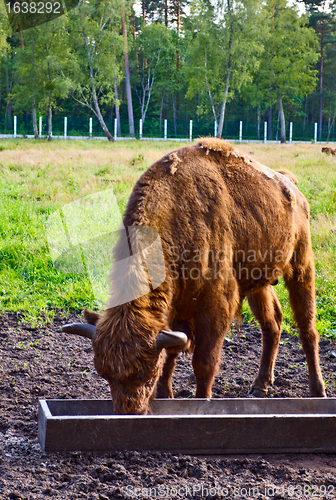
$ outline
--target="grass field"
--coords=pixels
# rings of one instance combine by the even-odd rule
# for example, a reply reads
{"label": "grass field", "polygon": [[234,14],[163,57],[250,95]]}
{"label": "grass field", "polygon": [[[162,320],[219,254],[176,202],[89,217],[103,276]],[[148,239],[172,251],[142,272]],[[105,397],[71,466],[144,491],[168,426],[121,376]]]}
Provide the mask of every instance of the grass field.
{"label": "grass field", "polygon": [[[45,231],[45,224],[48,216],[64,205],[89,194],[113,187],[121,212],[123,212],[132,188],[138,177],[155,161],[167,152],[180,146],[180,142],[128,141],[111,144],[106,142],[66,141],[2,140],[0,144],[0,224],[1,232],[0,255],[0,310],[24,311],[27,319],[35,322],[40,318],[51,318],[56,308],[66,310],[70,308],[78,310],[97,305],[88,279],[83,275],[58,273],[54,268],[49,253]],[[274,169],[287,168],[296,174],[299,180],[299,188],[310,201],[312,219],[311,226],[316,265],[317,324],[320,334],[336,338],[336,159],[322,154],[320,145],[238,144],[236,148]],[[292,322],[287,295],[282,283],[275,287],[283,306],[285,328],[291,328]],[[248,320],[251,316],[246,305],[243,313]]]}

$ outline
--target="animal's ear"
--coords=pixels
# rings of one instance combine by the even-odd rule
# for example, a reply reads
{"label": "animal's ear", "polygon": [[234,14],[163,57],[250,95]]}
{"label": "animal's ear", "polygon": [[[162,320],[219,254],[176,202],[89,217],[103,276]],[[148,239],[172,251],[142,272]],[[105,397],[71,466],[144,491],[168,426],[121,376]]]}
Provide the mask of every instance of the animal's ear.
{"label": "animal's ear", "polygon": [[83,312],[84,318],[87,324],[96,325],[100,317],[101,316],[97,313],[86,309]]}
{"label": "animal's ear", "polygon": [[188,338],[186,334],[182,332],[175,331],[173,332],[161,330],[156,338],[156,348],[161,351],[163,348],[174,347],[181,347],[181,351],[185,347],[187,342],[188,342]]}

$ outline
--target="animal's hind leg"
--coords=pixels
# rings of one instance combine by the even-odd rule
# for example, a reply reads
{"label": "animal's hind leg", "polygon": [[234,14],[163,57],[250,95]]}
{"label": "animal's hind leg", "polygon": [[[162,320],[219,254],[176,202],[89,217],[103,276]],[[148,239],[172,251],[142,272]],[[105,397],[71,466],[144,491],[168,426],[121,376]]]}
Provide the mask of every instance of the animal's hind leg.
{"label": "animal's hind leg", "polygon": [[269,285],[264,288],[247,297],[251,310],[259,323],[262,331],[262,353],[259,370],[258,374],[249,392],[257,397],[263,397],[267,395],[268,386],[274,382],[274,368],[281,335],[282,313],[279,301],[272,287]]}
{"label": "animal's hind leg", "polygon": [[206,295],[206,301],[202,304],[202,308],[198,313],[196,318],[195,333],[195,348],[192,362],[194,370],[197,386],[196,393],[196,397],[201,398],[211,398],[212,394],[212,387],[214,379],[220,359],[221,349],[224,337],[230,326],[238,307],[239,301],[239,295],[236,281],[232,279],[225,287],[225,291],[221,296],[218,292],[214,293],[210,291]]}
{"label": "animal's hind leg", "polygon": [[307,360],[309,375],[310,397],[326,397],[325,388],[321,372],[319,358],[319,336],[315,326],[316,322],[315,316],[316,312],[315,301],[315,277],[313,257],[310,258],[305,258],[306,262],[298,264],[294,262],[292,268],[284,274],[285,283],[288,289],[291,304],[296,322],[299,329],[301,344]]}

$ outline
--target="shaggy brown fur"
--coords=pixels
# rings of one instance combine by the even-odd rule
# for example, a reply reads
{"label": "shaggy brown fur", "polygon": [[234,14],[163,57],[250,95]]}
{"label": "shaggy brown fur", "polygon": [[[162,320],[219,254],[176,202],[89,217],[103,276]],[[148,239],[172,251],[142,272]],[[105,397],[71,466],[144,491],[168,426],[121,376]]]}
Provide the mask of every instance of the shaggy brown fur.
{"label": "shaggy brown fur", "polygon": [[[156,229],[160,234],[166,265],[166,279],[158,288],[138,299],[120,306],[107,308],[97,323],[97,330],[93,345],[97,372],[108,381],[116,410],[121,413],[145,413],[157,385],[159,397],[172,397],[171,380],[178,351],[172,348],[159,352],[155,347],[155,340],[160,330],[180,330],[187,334],[194,346],[193,364],[197,385],[196,397],[211,397],[211,389],[220,357],[222,343],[244,297],[247,297],[251,308],[262,328],[263,348],[259,372],[251,389],[252,395],[264,396],[273,380],[273,373],[281,332],[282,311],[272,286],[283,273],[308,364],[311,396],[325,396],[318,355],[318,334],[315,328],[314,265],[309,226],[309,207],[305,198],[290,179],[291,175],[276,172],[237,152],[227,143],[218,139],[202,138],[195,145],[182,148],[164,157],[149,168],[136,183],[128,203],[123,221],[125,226],[149,226]],[[116,264],[112,268],[113,286],[122,289],[131,277],[117,275]],[[117,243],[115,250],[117,258],[121,251]],[[97,320],[86,316],[89,322]]]}
{"label": "shaggy brown fur", "polygon": [[295,175],[291,172],[286,169],[281,169],[283,170],[277,170],[277,172],[283,175],[284,175],[289,178],[292,183],[296,185],[298,184],[298,181]]}
{"label": "shaggy brown fur", "polygon": [[321,151],[326,154],[335,156],[336,154],[336,149],[335,149],[328,147],[323,147]]}

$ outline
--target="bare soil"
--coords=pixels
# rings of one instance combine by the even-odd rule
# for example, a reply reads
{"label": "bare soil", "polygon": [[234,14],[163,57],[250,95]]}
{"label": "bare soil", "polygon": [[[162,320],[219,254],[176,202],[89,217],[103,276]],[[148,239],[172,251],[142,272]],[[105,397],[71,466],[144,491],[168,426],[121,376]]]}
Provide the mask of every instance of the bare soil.
{"label": "bare soil", "polygon": [[[67,318],[56,318],[53,324],[35,328],[20,322],[19,315],[13,313],[0,316],[0,409],[0,499],[40,499],[44,498],[96,500],[142,498],[252,498],[265,499],[310,498],[327,499],[336,498],[336,454],[321,454],[201,456],[173,455],[165,453],[126,452],[103,454],[86,453],[42,454],[37,439],[37,407],[39,399],[50,398],[93,399],[110,397],[107,383],[96,375],[92,362],[92,353],[89,341],[60,333],[61,324],[76,319],[74,315]],[[244,325],[240,332],[232,331],[223,344],[223,361],[214,385],[213,397],[246,397],[249,388],[256,375],[261,351],[260,331],[256,326]],[[305,358],[297,338],[283,332],[275,374],[275,382],[268,397],[308,397],[308,376]],[[327,385],[328,396],[336,397],[335,377],[336,361],[336,347],[334,342],[323,339],[319,345],[323,375]],[[179,397],[187,397],[194,394],[195,387],[190,358],[180,356],[174,380],[174,392]]]}

